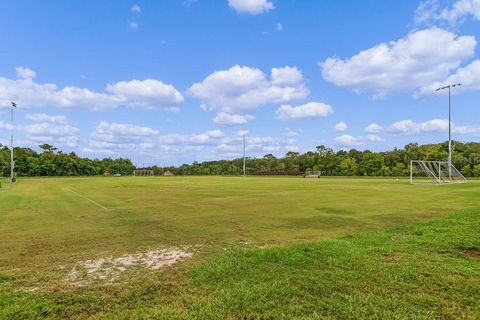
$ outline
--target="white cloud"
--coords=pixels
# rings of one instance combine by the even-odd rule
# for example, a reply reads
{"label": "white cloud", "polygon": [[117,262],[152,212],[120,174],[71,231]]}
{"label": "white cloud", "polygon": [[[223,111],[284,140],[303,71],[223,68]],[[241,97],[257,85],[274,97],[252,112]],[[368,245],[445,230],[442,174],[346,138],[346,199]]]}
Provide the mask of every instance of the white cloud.
{"label": "white cloud", "polygon": [[291,138],[295,137],[299,135],[301,131],[300,130],[296,131],[292,130],[288,128],[286,128],[283,133],[283,136]]}
{"label": "white cloud", "polygon": [[18,67],[14,70],[16,71],[16,75],[18,78],[25,79],[31,79],[35,78],[36,74],[37,73],[33,70],[28,68],[20,67]]}
{"label": "white cloud", "polygon": [[144,108],[159,106],[175,106],[183,102],[184,100],[183,96],[172,85],[166,84],[161,81],[152,79],[147,79],[142,81],[138,80],[124,81],[118,82],[114,84],[109,84],[107,87],[107,91],[111,93],[125,101],[128,101],[128,106],[139,107],[146,107]]}
{"label": "white cloud", "polygon": [[[391,134],[416,135],[420,134],[435,133],[444,133],[448,132],[448,119],[433,119],[423,122],[417,122],[410,120],[404,120],[398,121],[386,127],[382,127],[374,124],[371,125],[364,130],[367,132],[374,132],[379,133],[381,132]],[[452,132],[459,134],[471,134],[480,132],[480,128],[471,126],[458,126],[452,123]],[[372,126],[372,125],[376,125],[375,130],[366,130]]]}
{"label": "white cloud", "polygon": [[371,134],[367,134],[365,137],[366,140],[374,142],[379,142],[384,141],[386,140],[377,135]]}
{"label": "white cloud", "polygon": [[335,136],[334,140],[339,146],[344,147],[357,147],[363,145],[364,145],[365,142],[363,137],[356,137],[349,135],[344,135],[336,137]]}
{"label": "white cloud", "polygon": [[30,120],[36,122],[47,122],[63,124],[67,124],[68,122],[67,118],[65,116],[61,115],[49,115],[44,113],[32,114],[28,113],[25,115],[25,119]]}
{"label": "white cloud", "polygon": [[182,150],[194,151],[195,152],[208,150],[208,152],[203,152],[201,156],[209,155],[209,158],[214,159],[229,157],[240,157],[243,153],[243,133],[247,132],[246,141],[246,148],[248,156],[262,156],[267,153],[278,153],[282,154],[292,148],[298,149],[294,135],[285,134],[281,137],[263,136],[252,135],[246,131],[242,130],[229,134],[228,135],[219,130],[211,130],[204,133],[196,134],[175,134],[161,135],[159,138],[160,146],[165,150],[169,150],[169,152],[178,152]]}
{"label": "white cloud", "polygon": [[0,129],[11,130],[12,130],[13,126],[9,123],[8,123],[1,121],[0,122]]}
{"label": "white cloud", "polygon": [[303,81],[303,75],[301,71],[296,67],[292,67],[287,66],[280,68],[271,68],[271,83],[275,85],[294,85]]}
{"label": "white cloud", "polygon": [[51,144],[55,146],[65,146],[73,148],[77,146],[78,139],[79,129],[70,125],[62,125],[51,123],[44,122],[36,124],[17,126],[16,129],[20,132],[25,135],[27,139],[30,143],[34,143],[39,144],[47,143]]}
{"label": "white cloud", "polygon": [[68,125],[58,125],[44,122],[43,123],[21,126],[19,128],[22,132],[28,135],[43,136],[49,135],[47,136],[69,136],[77,134],[80,130],[78,128]]}
{"label": "white cloud", "polygon": [[140,25],[136,22],[130,21],[128,24],[129,29],[133,30],[137,30],[139,26]]}
{"label": "white cloud", "polygon": [[102,93],[95,92],[88,89],[71,86],[60,89],[55,84],[47,83],[41,84],[36,82],[31,78],[23,78],[11,79],[0,76],[0,107],[9,107],[11,99],[15,101],[23,108],[51,106],[65,108],[78,108],[98,110],[112,108],[120,106],[152,108],[161,107],[178,107],[184,100],[182,96],[173,86],[154,79],[123,81],[112,84],[108,84],[106,92]]}
{"label": "white cloud", "polygon": [[222,112],[234,114],[250,112],[263,105],[271,103],[287,102],[305,98],[309,92],[303,83],[303,77],[298,69],[294,67],[274,68],[271,71],[271,80],[268,80],[263,72],[259,69],[236,65],[227,70],[213,72],[202,81],[192,85],[188,91],[194,97],[201,101],[201,107],[206,110]]}
{"label": "white cloud", "polygon": [[354,136],[346,134],[334,138],[334,142],[339,146],[343,148],[352,148],[362,146],[367,142],[381,142],[385,141],[385,139],[377,135],[373,134],[368,134],[364,136]]}
{"label": "white cloud", "polygon": [[283,31],[283,24],[281,23],[276,23],[276,30],[280,32]]}
{"label": "white cloud", "polygon": [[121,142],[126,141],[141,140],[147,137],[155,136],[159,134],[158,130],[153,129],[149,127],[143,126],[139,126],[131,124],[127,124],[109,123],[105,121],[101,121],[97,126],[92,133],[92,136],[96,139],[100,141],[113,142]]}
{"label": "white cloud", "polygon": [[220,130],[211,130],[204,133],[198,134],[170,134],[158,136],[161,143],[169,145],[187,144],[188,145],[210,145],[215,143],[219,141],[219,139],[224,138],[225,134]]}
{"label": "white cloud", "polygon": [[220,125],[233,125],[244,124],[251,120],[255,119],[255,117],[251,115],[246,115],[230,114],[223,112],[218,113],[213,119],[213,122]]}
{"label": "white cloud", "polygon": [[437,12],[439,8],[438,0],[426,0],[422,2],[421,2],[417,8],[415,12],[415,24],[419,25],[420,24],[425,24],[423,23],[429,24],[437,13]]}
{"label": "white cloud", "polygon": [[253,15],[261,14],[262,13],[274,9],[274,6],[271,1],[265,0],[228,0],[228,5],[232,8],[239,13],[245,13]]}
{"label": "white cloud", "polygon": [[415,19],[416,23],[431,23],[437,21],[445,21],[453,25],[471,15],[475,19],[480,21],[480,0],[459,0],[455,1],[451,8],[446,8],[440,9],[438,0],[428,0],[422,2],[418,7],[415,14]]}
{"label": "white cloud", "polygon": [[371,124],[365,128],[365,132],[370,133],[378,133],[382,131],[383,129],[384,128],[375,123],[373,123]]}
{"label": "white cloud", "polygon": [[419,95],[447,94],[446,90],[440,93],[439,93],[434,90],[446,84],[452,84],[461,83],[463,86],[456,87],[451,91],[454,93],[464,91],[473,91],[480,90],[480,60],[474,60],[473,62],[462,68],[459,68],[455,73],[451,75],[447,78],[442,81],[438,81],[424,87],[419,91]]}
{"label": "white cloud", "polygon": [[134,12],[139,13],[141,12],[141,8],[138,4],[134,4],[133,6],[132,4],[131,11]]}
{"label": "white cloud", "polygon": [[82,149],[82,152],[90,154],[92,154],[95,156],[100,154],[107,155],[112,155],[116,153],[113,150],[109,149],[93,148],[86,147]]}
{"label": "white cloud", "polygon": [[304,118],[314,118],[325,117],[334,111],[331,106],[323,103],[315,102],[310,102],[303,105],[297,106],[286,105],[282,105],[277,109],[276,114],[276,118],[280,120],[292,120]]}
{"label": "white cloud", "polygon": [[91,139],[82,150],[84,153],[95,153],[104,154],[129,155],[133,155],[137,156],[141,154],[147,155],[155,150],[156,145],[155,141],[159,135],[159,131],[155,129],[145,126],[140,126],[132,124],[118,123],[110,123],[102,120],[94,129],[91,134]]}
{"label": "white cloud", "polygon": [[337,123],[334,127],[335,131],[343,132],[343,131],[347,130],[348,126],[345,122],[341,122]]}
{"label": "white cloud", "polygon": [[345,60],[335,57],[328,58],[321,64],[322,74],[324,79],[339,86],[351,87],[355,92],[373,91],[377,97],[397,92],[412,91],[448,77],[449,73],[460,65],[465,59],[473,56],[476,43],[474,36],[457,36],[450,32],[437,28],[431,28],[413,32],[401,39],[387,43],[383,43],[359,53]]}

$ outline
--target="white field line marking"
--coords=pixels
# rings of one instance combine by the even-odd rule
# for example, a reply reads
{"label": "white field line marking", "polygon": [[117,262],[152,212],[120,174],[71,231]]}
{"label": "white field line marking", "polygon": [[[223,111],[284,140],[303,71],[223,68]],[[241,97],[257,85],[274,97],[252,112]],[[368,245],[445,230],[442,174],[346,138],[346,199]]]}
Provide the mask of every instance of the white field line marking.
{"label": "white field line marking", "polygon": [[79,196],[98,206],[107,211],[110,210],[107,208],[95,201],[69,188],[63,188]]}

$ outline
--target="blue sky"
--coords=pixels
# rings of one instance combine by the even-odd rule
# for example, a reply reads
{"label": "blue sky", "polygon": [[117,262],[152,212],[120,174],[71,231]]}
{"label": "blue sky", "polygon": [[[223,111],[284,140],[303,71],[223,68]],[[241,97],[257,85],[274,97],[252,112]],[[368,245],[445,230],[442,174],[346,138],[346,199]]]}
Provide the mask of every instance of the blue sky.
{"label": "blue sky", "polygon": [[[435,87],[452,82],[460,82],[464,85],[453,93],[454,139],[477,142],[480,131],[478,103],[480,96],[480,64],[477,47],[480,30],[480,0],[434,1],[319,1],[277,0],[103,1],[21,1],[0,2],[0,116],[0,143],[7,144],[11,131],[15,134],[16,144],[38,149],[38,144],[45,143],[92,158],[127,157],[139,165],[159,164],[164,165],[237,157],[242,154],[242,132],[247,131],[247,151],[250,156],[260,156],[269,153],[282,157],[286,152],[314,150],[316,145],[323,144],[336,150],[349,148],[387,150],[412,142],[427,143],[444,141],[447,137],[447,97],[434,91]],[[9,124],[9,104],[13,99],[19,106],[14,127]]]}

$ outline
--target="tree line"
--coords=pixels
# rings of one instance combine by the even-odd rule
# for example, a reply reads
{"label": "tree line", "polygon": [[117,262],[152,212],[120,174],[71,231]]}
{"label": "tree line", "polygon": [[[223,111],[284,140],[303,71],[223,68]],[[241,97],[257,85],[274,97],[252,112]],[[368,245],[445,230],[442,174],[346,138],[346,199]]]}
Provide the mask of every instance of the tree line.
{"label": "tree line", "polygon": [[[39,153],[29,148],[14,148],[15,171],[18,176],[86,176],[103,175],[106,171],[113,174],[117,173],[123,175],[131,175],[135,167],[129,159],[120,158],[116,159],[106,158],[99,160],[80,157],[73,152],[69,153],[65,153],[48,144],[44,144],[39,146],[43,151]],[[6,146],[0,145],[0,171],[3,176],[10,176],[10,149]]]}
{"label": "tree line", "polygon": [[[302,153],[289,151],[284,157],[276,157],[272,154],[268,154],[260,158],[246,158],[246,171],[248,175],[289,174],[300,174],[310,171],[320,172],[324,175],[339,176],[409,176],[409,160],[445,161],[448,156],[448,142],[437,144],[419,145],[415,143],[408,144],[403,148],[396,148],[390,151],[380,152],[373,152],[368,150],[360,151],[355,149],[335,151],[321,144],[313,151]],[[131,175],[134,169],[153,169],[155,175],[161,175],[167,170],[177,175],[243,175],[243,158],[236,159],[199,162],[177,166],[157,166],[142,168],[136,168],[131,160],[122,158],[89,159],[80,157],[73,152],[65,153],[48,144],[42,144],[40,153],[28,148],[15,148],[15,169],[18,176],[84,176],[101,175],[107,172],[112,174]],[[472,142],[467,143],[455,142],[452,162],[466,177],[480,177],[480,143]],[[8,176],[10,172],[10,156],[8,147],[0,145],[0,171],[3,176]]]}
{"label": "tree line", "polygon": [[[437,144],[419,145],[415,143],[408,144],[403,148],[396,148],[390,151],[381,152],[361,151],[354,149],[334,152],[331,148],[321,145],[317,146],[315,151],[309,151],[305,153],[289,152],[283,157],[276,157],[270,153],[260,158],[246,158],[246,171],[247,175],[290,174],[300,174],[311,171],[320,172],[324,175],[335,176],[408,176],[410,160],[445,161],[448,157],[448,142]],[[147,168],[154,170],[156,175],[161,175],[164,171],[168,170],[177,175],[238,175],[243,174],[243,157],[239,159],[198,162],[179,166],[161,167],[155,166]],[[480,177],[480,143],[472,142],[466,143],[454,142],[454,150],[452,156],[452,164],[468,177]]]}

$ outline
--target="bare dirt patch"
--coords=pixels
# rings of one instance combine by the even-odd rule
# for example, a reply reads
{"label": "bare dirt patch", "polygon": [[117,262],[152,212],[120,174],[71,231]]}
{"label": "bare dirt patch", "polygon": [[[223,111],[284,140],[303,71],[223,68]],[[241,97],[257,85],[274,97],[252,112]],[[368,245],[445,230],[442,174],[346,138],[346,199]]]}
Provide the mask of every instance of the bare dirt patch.
{"label": "bare dirt patch", "polygon": [[68,281],[76,285],[84,285],[88,282],[96,280],[113,281],[117,279],[120,274],[130,269],[137,267],[142,267],[155,270],[170,266],[180,261],[192,256],[192,253],[179,248],[168,248],[164,249],[152,250],[144,252],[139,252],[132,254],[127,254],[117,257],[112,256],[78,262],[70,271],[67,276]]}
{"label": "bare dirt patch", "polygon": [[473,248],[475,249],[468,249],[461,251],[461,256],[471,259],[480,260],[480,250]]}

